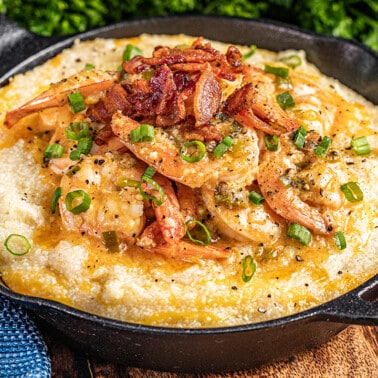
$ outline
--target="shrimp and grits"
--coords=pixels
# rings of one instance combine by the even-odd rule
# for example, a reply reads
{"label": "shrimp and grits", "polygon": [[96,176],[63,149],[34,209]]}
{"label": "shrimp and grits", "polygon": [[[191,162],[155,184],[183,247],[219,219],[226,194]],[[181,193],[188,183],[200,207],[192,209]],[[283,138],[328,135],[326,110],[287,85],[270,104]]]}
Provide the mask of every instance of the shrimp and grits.
{"label": "shrimp and grits", "polygon": [[234,46],[184,35],[145,35],[132,38],[79,41],[55,57],[26,73],[17,75],[0,90],[0,275],[5,284],[16,292],[51,299],[94,314],[135,323],[174,327],[199,327],[228,326],[263,321],[292,314],[331,300],[366,281],[378,272],[378,219],[378,108],[334,79],[327,77],[307,61],[304,52],[288,50],[276,53],[250,46]]}

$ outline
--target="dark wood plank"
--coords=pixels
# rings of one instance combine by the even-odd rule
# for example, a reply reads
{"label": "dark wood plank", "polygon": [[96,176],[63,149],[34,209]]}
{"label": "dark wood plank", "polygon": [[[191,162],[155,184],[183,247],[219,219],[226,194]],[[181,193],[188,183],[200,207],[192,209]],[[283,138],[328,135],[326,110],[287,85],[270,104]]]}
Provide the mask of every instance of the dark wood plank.
{"label": "dark wood plank", "polygon": [[223,377],[238,378],[248,377],[253,378],[269,377],[282,378],[310,377],[333,378],[347,377],[372,378],[378,370],[378,327],[370,327],[350,326],[325,344],[318,348],[303,352],[287,360],[249,370],[223,374],[198,374],[194,375],[159,372],[130,367],[99,360],[83,353],[77,353],[64,341],[58,333],[45,324],[39,324],[49,350],[52,366],[52,377],[73,378],[121,378],[125,377],[138,378],[186,378],[190,377],[211,378],[219,378]]}

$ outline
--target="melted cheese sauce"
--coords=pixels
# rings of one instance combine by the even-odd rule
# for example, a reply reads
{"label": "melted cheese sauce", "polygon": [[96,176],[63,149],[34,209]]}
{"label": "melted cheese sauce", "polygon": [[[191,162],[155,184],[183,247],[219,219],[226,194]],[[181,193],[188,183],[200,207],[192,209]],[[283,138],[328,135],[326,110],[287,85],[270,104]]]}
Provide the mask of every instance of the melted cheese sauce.
{"label": "melted cheese sauce", "polygon": [[[356,287],[377,273],[378,216],[378,158],[378,112],[377,108],[333,79],[327,78],[305,60],[304,52],[296,52],[302,56],[303,64],[291,74],[297,107],[291,110],[302,123],[324,135],[332,135],[333,148],[343,150],[338,164],[347,164],[347,173],[340,169],[344,181],[357,181],[364,192],[364,201],[356,203],[344,202],[342,208],[334,212],[336,221],[346,236],[347,248],[341,251],[336,246],[332,237],[314,236],[308,247],[286,237],[283,232],[273,243],[250,243],[226,239],[233,251],[229,259],[216,261],[199,259],[190,261],[170,259],[132,247],[117,253],[109,253],[98,239],[65,230],[58,214],[51,214],[51,196],[60,180],[41,164],[44,148],[48,142],[48,135],[34,135],[38,124],[38,115],[29,116],[10,130],[0,129],[0,242],[0,270],[3,281],[15,292],[52,299],[95,314],[130,322],[177,327],[193,327],[226,326],[262,321],[292,314],[325,302]],[[191,44],[195,38],[184,36],[141,36],[136,38],[116,40],[77,41],[74,46],[44,64],[25,74],[14,77],[9,85],[0,89],[0,124],[4,119],[6,111],[17,107],[47,88],[50,84],[81,70],[87,62],[99,68],[113,70],[119,65],[124,47],[128,43],[138,45],[148,57],[155,45],[170,45]],[[26,256],[13,256],[6,251],[3,242],[10,233],[22,234],[32,241],[32,249]],[[282,56],[294,53],[290,51],[277,53],[259,50],[248,61],[261,68],[265,62],[276,62]],[[349,148],[351,137],[367,136],[372,152],[367,156],[356,156]],[[243,282],[241,260],[245,255],[252,255],[258,269],[249,283]],[[215,41],[212,46],[225,52],[226,46]],[[247,52],[249,48],[240,46],[241,53]]]}

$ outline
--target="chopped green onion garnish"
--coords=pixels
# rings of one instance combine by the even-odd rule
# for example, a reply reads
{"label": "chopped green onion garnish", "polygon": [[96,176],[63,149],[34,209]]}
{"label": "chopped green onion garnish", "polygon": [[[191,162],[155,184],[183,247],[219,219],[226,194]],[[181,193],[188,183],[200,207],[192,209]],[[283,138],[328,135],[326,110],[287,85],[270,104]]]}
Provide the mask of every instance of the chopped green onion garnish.
{"label": "chopped green onion garnish", "polygon": [[133,143],[144,142],[148,142],[153,140],[155,135],[155,133],[154,135],[155,130],[153,126],[148,124],[141,124],[130,132],[130,141]]}
{"label": "chopped green onion garnish", "polygon": [[322,140],[319,146],[317,146],[315,150],[315,154],[318,156],[324,157],[326,154],[332,142],[332,140],[330,137],[326,136],[322,139]]}
{"label": "chopped green onion garnish", "polygon": [[83,137],[85,138],[80,138],[78,141],[77,148],[82,154],[87,155],[91,150],[93,143],[93,142],[92,138],[88,137]]}
{"label": "chopped green onion garnish", "polygon": [[308,133],[306,129],[302,126],[300,126],[295,133],[294,136],[293,140],[295,145],[298,149],[303,149],[304,144],[305,142],[305,138]]}
{"label": "chopped green onion garnish", "polygon": [[77,190],[70,192],[66,195],[65,202],[66,208],[71,212],[76,215],[86,211],[88,210],[91,204],[91,199],[87,193],[85,191],[81,190]]}
{"label": "chopped green onion garnish", "polygon": [[235,143],[233,139],[229,136],[225,136],[221,142],[214,148],[213,153],[215,157],[220,158],[221,158],[228,149]]}
{"label": "chopped green onion garnish", "polygon": [[25,236],[18,234],[10,234],[6,239],[4,243],[4,245],[7,251],[14,255],[19,256],[20,256],[24,255],[30,251],[31,247],[31,245],[29,241]]}
{"label": "chopped green onion garnish", "polygon": [[295,68],[301,65],[302,63],[302,61],[299,55],[289,55],[291,56],[283,57],[279,60],[290,67]]}
{"label": "chopped green onion garnish", "polygon": [[[195,219],[189,219],[185,224],[186,229],[186,233],[188,237],[192,242],[206,246],[210,244],[211,240],[211,236],[209,231],[205,225],[201,222]],[[193,222],[200,226],[200,230],[192,230],[192,233],[189,231],[188,226],[190,222]]]}
{"label": "chopped green onion garnish", "polygon": [[251,45],[249,51],[242,56],[242,59],[243,61],[249,58],[254,55],[255,51],[256,53],[257,46],[255,45]]}
{"label": "chopped green onion garnish", "polygon": [[290,77],[285,78],[281,77],[278,76],[276,79],[277,84],[280,89],[285,90],[291,90],[293,89],[293,85],[291,80]]}
{"label": "chopped green onion garnish", "polygon": [[76,149],[72,151],[71,151],[69,156],[71,160],[76,161],[80,160],[81,152],[80,150]]}
{"label": "chopped green onion garnish", "polygon": [[80,165],[76,165],[71,168],[71,169],[67,171],[66,176],[71,178],[72,177],[79,171],[81,170],[81,166]]}
{"label": "chopped green onion garnish", "polygon": [[344,232],[339,231],[335,233],[334,238],[336,246],[341,250],[345,249],[347,245],[345,237],[343,233]]}
{"label": "chopped green onion garnish", "polygon": [[54,192],[53,194],[52,201],[52,205],[51,210],[52,214],[54,214],[56,210],[56,208],[58,201],[62,194],[62,190],[61,187],[57,187]]}
{"label": "chopped green onion garnish", "polygon": [[79,139],[76,150],[71,151],[70,155],[70,159],[75,161],[80,160],[80,155],[82,154],[87,155],[90,151],[92,147],[93,143],[93,140],[89,137],[85,137]]}
{"label": "chopped green onion garnish", "polygon": [[194,140],[196,141],[190,141],[183,144],[180,151],[180,155],[181,157],[184,161],[192,163],[200,161],[205,155],[206,151],[206,147],[204,143],[200,141]]}
{"label": "chopped green onion garnish", "polygon": [[66,127],[65,132],[67,138],[73,140],[78,140],[81,138],[90,136],[89,135],[89,126],[87,122],[73,122],[75,123],[71,123]]}
{"label": "chopped green onion garnish", "polygon": [[284,92],[282,93],[277,95],[276,98],[277,101],[280,106],[283,110],[285,110],[289,108],[294,107],[295,105],[294,99],[292,97],[289,92]]}
{"label": "chopped green onion garnish", "polygon": [[61,145],[57,143],[53,143],[55,144],[49,144],[46,148],[44,152],[44,160],[49,160],[55,158],[59,158],[63,155],[64,151],[64,147]]}
{"label": "chopped green onion garnish", "polygon": [[127,45],[123,52],[123,58],[122,56],[123,62],[130,60],[134,57],[138,55],[142,55],[143,53],[141,49],[131,44],[127,44]]}
{"label": "chopped green onion garnish", "polygon": [[247,255],[247,256],[243,258],[242,263],[242,280],[245,282],[249,282],[252,278],[256,271],[256,265],[251,255]]}
{"label": "chopped green onion garnish", "polygon": [[269,151],[277,151],[279,144],[279,139],[277,135],[265,135],[264,138],[265,143],[266,147]]}
{"label": "chopped green onion garnish", "polygon": [[340,189],[344,194],[346,198],[349,202],[357,202],[363,200],[363,193],[360,188],[356,182],[348,182],[348,183],[341,185]]}
{"label": "chopped green onion garnish", "polygon": [[120,188],[131,187],[135,187],[135,188],[139,186],[139,181],[133,179],[129,179],[124,177],[119,177],[117,181],[117,186],[122,187]]}
{"label": "chopped green onion garnish", "polygon": [[95,65],[94,65],[90,63],[86,63],[84,69],[86,70],[90,70],[95,68]]}
{"label": "chopped green onion garnish", "polygon": [[68,95],[68,101],[70,105],[72,112],[76,114],[77,113],[84,110],[86,107],[83,96],[82,95],[79,91],[77,91]]}
{"label": "chopped green onion garnish", "polygon": [[257,205],[259,205],[264,201],[264,197],[262,195],[255,191],[251,191],[249,194],[249,197],[248,197],[250,201]]}
{"label": "chopped green onion garnish", "polygon": [[[154,168],[149,166],[146,170],[142,176],[141,180],[138,184],[139,191],[143,198],[152,200],[155,204],[156,206],[160,206],[164,203],[165,195],[163,190],[161,186],[154,180],[152,178],[156,171]],[[144,190],[143,191],[142,185],[144,182],[154,187],[158,192],[160,196],[160,199],[152,195],[147,194]]]}
{"label": "chopped green onion garnish", "polygon": [[150,166],[148,166],[145,171],[143,175],[145,177],[147,177],[152,178],[156,172],[156,169]]}
{"label": "chopped green onion garnish", "polygon": [[310,243],[311,239],[311,232],[305,227],[297,223],[290,223],[287,230],[286,235],[291,238],[296,240],[307,246]]}
{"label": "chopped green onion garnish", "polygon": [[119,252],[119,243],[116,232],[112,230],[113,231],[107,231],[102,233],[102,235],[104,242],[105,246],[109,252]]}
{"label": "chopped green onion garnish", "polygon": [[351,144],[352,148],[357,155],[365,155],[370,154],[371,151],[367,138],[364,136],[361,137],[352,139]]}
{"label": "chopped green onion garnish", "polygon": [[266,72],[283,78],[287,78],[289,75],[289,69],[285,67],[280,67],[265,65],[264,70]]}

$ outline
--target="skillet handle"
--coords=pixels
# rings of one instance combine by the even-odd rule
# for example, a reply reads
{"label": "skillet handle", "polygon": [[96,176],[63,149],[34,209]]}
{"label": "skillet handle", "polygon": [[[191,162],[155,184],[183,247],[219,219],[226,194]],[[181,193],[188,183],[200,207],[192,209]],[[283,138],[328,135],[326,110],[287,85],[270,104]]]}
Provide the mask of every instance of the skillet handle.
{"label": "skillet handle", "polygon": [[0,14],[0,78],[1,78],[17,64],[21,63],[28,57],[36,53],[51,44],[58,41],[60,37],[45,37],[32,33],[20,26],[15,22],[8,19],[4,14]]}
{"label": "skillet handle", "polygon": [[335,300],[325,304],[320,312],[321,317],[326,319],[328,321],[343,323],[365,325],[378,325],[378,273],[376,276],[368,281],[363,285],[340,297]]}

